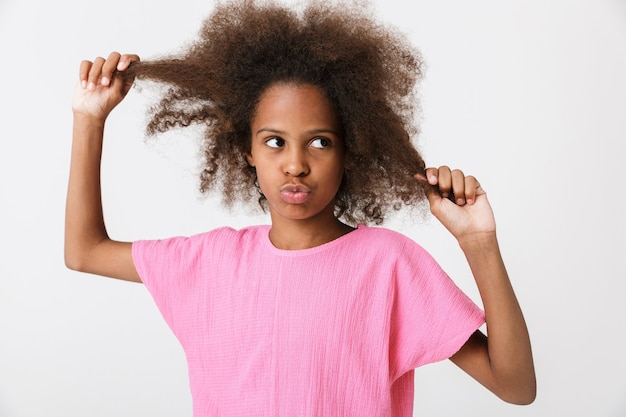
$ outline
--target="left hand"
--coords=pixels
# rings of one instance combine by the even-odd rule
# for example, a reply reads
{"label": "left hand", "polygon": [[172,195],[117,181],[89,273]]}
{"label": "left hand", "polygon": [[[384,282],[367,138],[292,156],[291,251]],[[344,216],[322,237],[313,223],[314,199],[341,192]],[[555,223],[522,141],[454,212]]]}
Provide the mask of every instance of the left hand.
{"label": "left hand", "polygon": [[460,170],[456,169],[452,170],[445,165],[438,168],[426,168],[426,178],[416,173],[415,178],[423,185],[430,205],[431,212],[459,241],[466,238],[477,237],[486,233],[495,233],[496,228],[494,216],[486,194],[475,177],[466,175]]}

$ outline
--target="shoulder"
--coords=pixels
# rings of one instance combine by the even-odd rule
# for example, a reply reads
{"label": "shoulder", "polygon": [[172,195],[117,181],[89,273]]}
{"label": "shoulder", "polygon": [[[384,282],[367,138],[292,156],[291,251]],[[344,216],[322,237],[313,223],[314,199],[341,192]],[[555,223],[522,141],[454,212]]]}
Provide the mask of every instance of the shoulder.
{"label": "shoulder", "polygon": [[177,236],[164,239],[146,240],[137,241],[133,243],[133,251],[149,251],[184,252],[188,254],[200,251],[221,251],[236,247],[241,248],[252,244],[259,241],[265,233],[267,236],[269,226],[263,225],[258,226],[251,226],[240,229],[235,229],[231,227],[220,227],[201,233],[189,236]]}
{"label": "shoulder", "polygon": [[269,232],[269,225],[257,225],[237,229],[230,227],[220,227],[207,232],[192,236],[189,239],[192,245],[206,253],[208,251],[211,253],[231,253],[235,252],[240,253],[253,250],[260,247],[259,243],[264,241],[267,237]]}
{"label": "shoulder", "polygon": [[235,242],[239,243],[243,241],[258,240],[268,233],[269,229],[269,225],[258,225],[254,226],[250,226],[239,229],[231,228],[233,227],[221,227],[195,235],[190,236],[188,239],[199,242],[206,242],[210,241],[222,243]]}
{"label": "shoulder", "polygon": [[419,244],[409,237],[397,231],[381,227],[371,227],[359,226],[359,232],[362,232],[360,240],[370,254],[374,251],[378,260],[384,257],[384,262],[392,264],[395,271],[401,271],[410,272],[413,276],[416,271],[427,274],[441,269],[437,262],[428,251]]}
{"label": "shoulder", "polygon": [[153,274],[164,275],[178,273],[187,273],[202,266],[213,266],[236,259],[245,259],[246,252],[251,252],[263,234],[267,234],[268,226],[254,226],[238,230],[228,227],[223,227],[190,236],[180,236],[161,239],[135,241],[132,246],[132,253],[134,264],[142,279]]}
{"label": "shoulder", "polygon": [[218,228],[206,233],[201,234],[197,238],[211,243],[220,247],[225,246],[225,247],[232,246],[239,248],[246,248],[252,246],[258,246],[257,244],[267,239],[270,227],[269,225],[256,225],[254,226],[250,226],[239,229],[235,229],[231,227],[224,227]]}
{"label": "shoulder", "polygon": [[382,227],[373,227],[360,225],[358,229],[359,233],[359,237],[361,241],[366,242],[369,246],[373,245],[377,247],[399,250],[401,251],[410,250],[424,251],[424,249],[415,241],[403,234],[394,230]]}

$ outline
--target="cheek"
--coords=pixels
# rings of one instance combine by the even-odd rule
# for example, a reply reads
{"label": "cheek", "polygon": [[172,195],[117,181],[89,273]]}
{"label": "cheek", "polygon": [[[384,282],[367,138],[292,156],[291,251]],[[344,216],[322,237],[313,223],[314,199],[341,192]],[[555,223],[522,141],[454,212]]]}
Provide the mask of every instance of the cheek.
{"label": "cheek", "polygon": [[335,167],[337,174],[340,178],[343,178],[345,172],[347,167],[346,163],[346,159],[344,155],[343,154],[338,156],[335,163]]}
{"label": "cheek", "polygon": [[278,180],[274,174],[270,166],[264,164],[264,162],[257,159],[255,167],[256,173],[256,180],[258,185],[262,190],[267,189],[267,187]]}

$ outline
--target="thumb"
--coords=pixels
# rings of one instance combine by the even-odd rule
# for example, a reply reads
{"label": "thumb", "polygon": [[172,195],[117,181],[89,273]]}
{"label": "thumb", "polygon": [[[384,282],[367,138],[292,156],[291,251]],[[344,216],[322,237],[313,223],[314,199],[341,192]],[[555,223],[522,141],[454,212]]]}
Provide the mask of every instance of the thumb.
{"label": "thumb", "polygon": [[438,202],[442,199],[441,195],[437,186],[432,184],[428,180],[425,175],[418,173],[413,176],[416,180],[418,184],[422,187],[428,200],[431,205]]}

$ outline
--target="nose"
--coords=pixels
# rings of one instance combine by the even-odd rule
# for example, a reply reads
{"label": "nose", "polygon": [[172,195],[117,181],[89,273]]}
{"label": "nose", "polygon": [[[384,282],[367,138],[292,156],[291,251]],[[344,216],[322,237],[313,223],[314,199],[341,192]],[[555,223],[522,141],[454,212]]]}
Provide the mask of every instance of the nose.
{"label": "nose", "polygon": [[308,175],[309,171],[309,166],[306,159],[305,151],[297,148],[293,148],[285,152],[285,157],[283,163],[283,170],[285,175],[293,177],[302,177]]}

